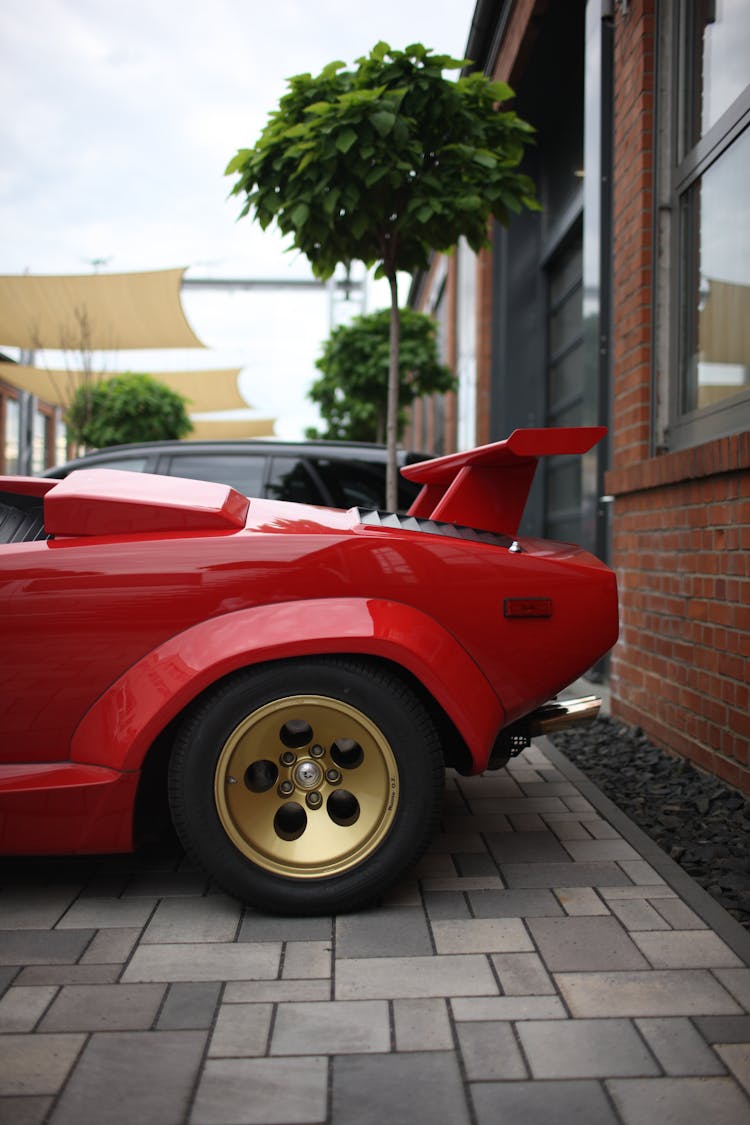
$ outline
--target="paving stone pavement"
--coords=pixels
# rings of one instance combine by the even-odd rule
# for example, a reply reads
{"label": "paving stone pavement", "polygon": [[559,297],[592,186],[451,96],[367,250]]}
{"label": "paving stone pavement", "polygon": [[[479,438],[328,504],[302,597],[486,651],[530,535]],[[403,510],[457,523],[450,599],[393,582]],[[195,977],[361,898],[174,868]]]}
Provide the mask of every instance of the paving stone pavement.
{"label": "paving stone pavement", "polygon": [[322,1125],[507,1125],[544,1123],[746,1125],[750,1120],[750,936],[542,738],[503,770],[480,778],[447,777],[442,827],[425,858],[376,909],[335,918],[278,918],[249,910],[217,890],[174,849],[152,849],[134,856],[5,860],[0,879],[0,1125]]}

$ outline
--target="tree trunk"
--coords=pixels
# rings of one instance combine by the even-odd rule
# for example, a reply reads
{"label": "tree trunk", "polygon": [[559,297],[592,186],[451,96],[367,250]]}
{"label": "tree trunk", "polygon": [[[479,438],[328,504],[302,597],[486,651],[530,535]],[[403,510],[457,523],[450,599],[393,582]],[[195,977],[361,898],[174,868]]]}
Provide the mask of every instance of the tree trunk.
{"label": "tree trunk", "polygon": [[396,511],[398,506],[398,478],[397,455],[398,426],[399,385],[400,321],[396,272],[388,275],[391,297],[390,342],[386,432],[387,454],[386,495],[386,508],[390,511]]}

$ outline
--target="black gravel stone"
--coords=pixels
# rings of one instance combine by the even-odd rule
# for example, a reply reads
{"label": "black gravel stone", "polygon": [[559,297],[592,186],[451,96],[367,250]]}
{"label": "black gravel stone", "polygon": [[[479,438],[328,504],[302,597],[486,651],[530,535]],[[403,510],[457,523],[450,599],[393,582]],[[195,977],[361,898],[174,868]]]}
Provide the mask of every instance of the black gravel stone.
{"label": "black gravel stone", "polygon": [[719,780],[696,769],[689,761],[672,755],[650,744],[642,731],[605,716],[586,726],[550,735],[552,743],[611,800],[749,931],[750,927],[750,801]]}

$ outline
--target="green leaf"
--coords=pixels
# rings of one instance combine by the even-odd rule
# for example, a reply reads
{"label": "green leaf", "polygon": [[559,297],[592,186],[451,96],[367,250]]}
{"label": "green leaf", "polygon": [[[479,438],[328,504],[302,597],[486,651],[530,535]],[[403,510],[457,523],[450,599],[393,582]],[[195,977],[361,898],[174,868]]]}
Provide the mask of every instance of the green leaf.
{"label": "green leaf", "polygon": [[347,153],[356,141],[357,137],[357,133],[351,128],[346,128],[338,134],[336,141],[336,146],[339,151],[343,153]]}
{"label": "green leaf", "polygon": [[374,127],[381,137],[385,136],[392,131],[396,118],[395,114],[386,110],[381,110],[371,115],[370,120]]}
{"label": "green leaf", "polygon": [[310,214],[310,207],[305,203],[300,203],[291,211],[291,219],[295,227],[300,227],[306,222]]}

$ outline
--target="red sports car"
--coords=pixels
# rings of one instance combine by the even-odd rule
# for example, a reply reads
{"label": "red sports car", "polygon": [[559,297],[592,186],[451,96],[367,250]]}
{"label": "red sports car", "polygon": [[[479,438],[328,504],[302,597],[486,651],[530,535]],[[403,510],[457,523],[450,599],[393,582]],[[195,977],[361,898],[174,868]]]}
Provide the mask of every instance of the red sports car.
{"label": "red sports car", "polygon": [[575,545],[518,537],[518,526],[539,455],[584,453],[604,435],[600,428],[517,430],[505,441],[408,467],[403,474],[423,487],[408,515],[324,508],[246,497],[225,485],[110,470],[80,470],[63,479],[0,478],[0,649],[4,663],[0,691],[0,851],[8,853],[99,853],[131,850],[167,804],[188,854],[231,893],[266,910],[315,913],[350,910],[378,897],[425,848],[440,812],[445,765],[470,774],[500,767],[534,735],[595,716],[599,701],[548,702],[612,647],[618,632],[616,581],[608,567]]}

